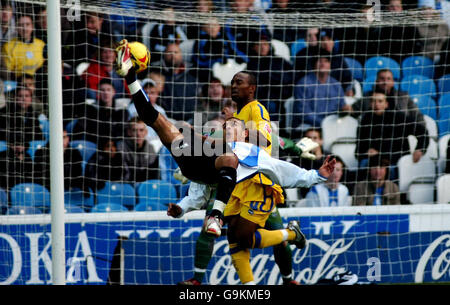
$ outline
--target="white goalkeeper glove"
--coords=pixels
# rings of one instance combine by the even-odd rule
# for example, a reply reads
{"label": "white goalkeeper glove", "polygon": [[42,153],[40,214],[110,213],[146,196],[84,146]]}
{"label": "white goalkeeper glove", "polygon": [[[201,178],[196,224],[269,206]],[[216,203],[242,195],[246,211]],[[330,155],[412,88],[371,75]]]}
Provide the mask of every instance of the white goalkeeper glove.
{"label": "white goalkeeper glove", "polygon": [[116,65],[115,69],[117,74],[123,77],[127,75],[129,70],[133,67],[133,64],[131,58],[130,50],[128,46],[128,43],[126,39],[122,39],[124,40],[120,41],[119,45],[116,49],[117,56],[116,59]]}
{"label": "white goalkeeper glove", "polygon": [[190,180],[184,176],[181,171],[180,168],[177,168],[174,173],[173,176],[176,180],[180,181],[183,184],[185,184]]}
{"label": "white goalkeeper glove", "polygon": [[312,160],[316,160],[316,156],[309,151],[311,151],[318,147],[320,145],[309,138],[307,137],[305,137],[300,140],[300,141],[296,143],[296,145],[302,152],[301,157]]}

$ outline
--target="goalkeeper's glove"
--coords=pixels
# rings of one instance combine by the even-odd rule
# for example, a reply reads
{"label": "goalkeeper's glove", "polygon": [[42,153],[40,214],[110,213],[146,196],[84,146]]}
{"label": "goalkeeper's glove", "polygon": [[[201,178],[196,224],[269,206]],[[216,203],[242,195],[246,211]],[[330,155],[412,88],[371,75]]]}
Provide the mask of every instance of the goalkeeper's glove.
{"label": "goalkeeper's glove", "polygon": [[116,64],[115,68],[117,74],[123,77],[127,75],[129,70],[133,67],[133,64],[131,58],[130,50],[128,46],[128,43],[126,39],[122,39],[116,49],[117,56],[116,59]]}
{"label": "goalkeeper's glove", "polygon": [[173,175],[174,178],[182,183],[183,184],[185,184],[190,180],[184,176],[181,171],[179,167],[175,170],[175,171]]}
{"label": "goalkeeper's glove", "polygon": [[312,160],[316,160],[316,156],[309,151],[311,151],[318,147],[320,145],[309,138],[305,137],[300,140],[300,141],[296,143],[296,147],[298,147],[301,151],[300,157]]}

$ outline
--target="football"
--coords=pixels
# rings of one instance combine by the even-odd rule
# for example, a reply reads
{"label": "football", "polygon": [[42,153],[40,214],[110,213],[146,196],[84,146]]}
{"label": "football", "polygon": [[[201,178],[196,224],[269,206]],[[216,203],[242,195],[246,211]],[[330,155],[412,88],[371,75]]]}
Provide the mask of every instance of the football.
{"label": "football", "polygon": [[146,46],[142,43],[136,41],[134,42],[129,42],[128,45],[130,50],[131,58],[132,61],[137,73],[141,72],[146,69],[150,61],[151,56],[150,52]]}

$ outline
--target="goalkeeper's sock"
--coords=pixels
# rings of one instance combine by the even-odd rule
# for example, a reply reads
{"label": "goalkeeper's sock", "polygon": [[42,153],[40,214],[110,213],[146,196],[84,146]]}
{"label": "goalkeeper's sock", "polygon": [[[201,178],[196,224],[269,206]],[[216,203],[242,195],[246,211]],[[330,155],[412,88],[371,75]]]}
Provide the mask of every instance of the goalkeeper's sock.
{"label": "goalkeeper's sock", "polygon": [[288,229],[275,230],[257,229],[253,237],[253,248],[264,248],[277,245],[284,241],[288,241],[293,240],[297,237],[296,236],[295,232]]}
{"label": "goalkeeper's sock", "polygon": [[233,265],[242,283],[243,284],[253,283],[254,279],[250,263],[250,249],[242,249],[236,244],[230,244],[229,247]]}
{"label": "goalkeeper's sock", "polygon": [[215,238],[214,236],[203,231],[202,231],[199,236],[196,242],[196,250],[194,262],[195,269],[194,274],[194,278],[201,283],[203,280],[207,267],[212,256],[214,246]]}
{"label": "goalkeeper's sock", "polygon": [[283,279],[283,282],[290,282],[292,279],[292,251],[289,245],[284,245],[284,243],[281,243],[273,247],[274,258],[276,263],[278,266]]}
{"label": "goalkeeper's sock", "polygon": [[125,78],[135,106],[139,116],[147,125],[152,126],[158,117],[159,113],[153,106],[145,93],[136,77],[135,71],[133,66],[129,71]]}

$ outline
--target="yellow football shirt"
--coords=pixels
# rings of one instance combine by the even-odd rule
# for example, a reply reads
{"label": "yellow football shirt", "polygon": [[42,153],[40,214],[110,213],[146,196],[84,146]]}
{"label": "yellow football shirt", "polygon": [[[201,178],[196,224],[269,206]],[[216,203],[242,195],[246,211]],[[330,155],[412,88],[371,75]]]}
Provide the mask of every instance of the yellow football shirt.
{"label": "yellow football shirt", "polygon": [[234,112],[233,116],[245,122],[247,129],[252,130],[258,130],[271,144],[263,149],[271,155],[272,144],[272,138],[271,136],[272,132],[269,113],[263,105],[256,100],[254,100],[243,107],[239,112]]}
{"label": "yellow football shirt", "polygon": [[12,72],[19,76],[25,74],[34,75],[37,69],[39,69],[43,65],[44,61],[44,56],[43,56],[45,44],[41,39],[34,38],[32,43],[26,43],[17,38],[14,38],[3,45],[2,52],[4,59],[5,64],[7,69]]}

